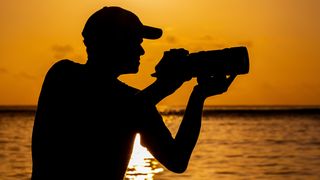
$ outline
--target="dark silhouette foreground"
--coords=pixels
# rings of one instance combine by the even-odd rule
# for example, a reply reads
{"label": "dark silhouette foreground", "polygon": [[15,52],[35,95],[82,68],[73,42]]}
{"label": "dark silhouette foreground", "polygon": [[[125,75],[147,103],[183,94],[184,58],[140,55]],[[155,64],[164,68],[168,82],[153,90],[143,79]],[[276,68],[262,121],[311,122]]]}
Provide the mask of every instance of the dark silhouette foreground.
{"label": "dark silhouette foreground", "polygon": [[[185,171],[200,131],[202,111],[204,102],[207,97],[225,92],[231,83],[235,76],[228,78],[224,76],[215,78],[205,77],[198,77],[198,83],[191,93],[180,128],[174,139],[165,125],[156,107],[157,103],[174,92],[186,81],[192,78],[187,76],[168,71],[168,76],[157,78],[154,83],[142,90],[131,87],[120,81],[118,77],[123,74],[134,73],[138,72],[140,56],[144,55],[144,50],[141,45],[144,39],[157,39],[161,37],[162,33],[161,29],[143,25],[135,14],[118,7],[104,7],[89,18],[82,32],[87,50],[88,58],[86,64],[81,64],[68,60],[62,60],[53,65],[46,75],[39,98],[35,119],[32,140],[32,147],[33,169],[32,180],[63,179],[103,179],[118,180],[123,179],[131,154],[136,133],[141,133],[141,142],[163,166],[176,173],[181,173]],[[173,60],[186,57],[189,52],[183,49],[173,49],[164,53],[163,60]]]}

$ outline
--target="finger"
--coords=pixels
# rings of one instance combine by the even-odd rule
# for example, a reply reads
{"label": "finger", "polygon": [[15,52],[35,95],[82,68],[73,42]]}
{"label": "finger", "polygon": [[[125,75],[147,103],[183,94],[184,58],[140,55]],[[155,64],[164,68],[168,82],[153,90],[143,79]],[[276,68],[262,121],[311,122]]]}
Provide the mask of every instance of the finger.
{"label": "finger", "polygon": [[237,75],[238,74],[232,74],[232,76],[231,74],[227,80],[229,81],[227,82],[229,86],[232,82],[233,82]]}
{"label": "finger", "polygon": [[174,49],[170,49],[171,52],[176,54],[187,55],[189,54],[189,51],[183,48],[176,48]]}
{"label": "finger", "polygon": [[189,53],[189,51],[185,49],[182,48],[180,49],[183,55],[188,55]]}
{"label": "finger", "polygon": [[204,84],[205,82],[209,82],[210,77],[206,76],[198,76],[197,79],[197,83],[200,84]]}

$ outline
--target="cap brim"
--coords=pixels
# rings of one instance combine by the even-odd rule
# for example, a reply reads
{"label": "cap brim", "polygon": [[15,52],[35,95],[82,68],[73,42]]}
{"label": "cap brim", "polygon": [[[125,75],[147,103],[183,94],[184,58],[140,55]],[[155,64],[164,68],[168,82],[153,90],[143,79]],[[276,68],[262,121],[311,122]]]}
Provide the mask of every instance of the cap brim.
{"label": "cap brim", "polygon": [[162,35],[162,31],[161,29],[149,26],[145,26],[144,24],[143,28],[142,33],[143,38],[148,39],[157,39],[161,37]]}

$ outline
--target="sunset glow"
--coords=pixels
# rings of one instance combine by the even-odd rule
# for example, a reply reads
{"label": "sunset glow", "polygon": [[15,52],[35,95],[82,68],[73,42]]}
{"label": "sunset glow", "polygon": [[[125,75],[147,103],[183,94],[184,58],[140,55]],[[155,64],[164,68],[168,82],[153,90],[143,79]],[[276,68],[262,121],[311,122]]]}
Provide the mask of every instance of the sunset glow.
{"label": "sunset glow", "polygon": [[[77,1],[73,0],[65,1],[31,0],[27,1],[15,0],[2,0],[0,8],[0,105],[36,105],[44,76],[51,65],[61,59],[67,58],[83,64],[86,60],[86,52],[82,41],[81,32],[85,22],[92,13],[104,6],[121,6],[137,14],[144,23],[162,28],[164,33],[162,38],[154,41],[145,40],[143,44],[146,54],[141,57],[140,73],[133,75],[127,75],[120,78],[125,82],[138,88],[144,88],[155,80],[150,74],[154,72],[154,67],[162,57],[163,52],[172,48],[184,48],[192,52],[236,46],[244,46],[248,47],[250,59],[250,70],[249,74],[237,77],[226,94],[208,99],[205,105],[320,105],[320,81],[318,77],[320,66],[320,54],[319,49],[320,33],[320,1],[316,0],[303,1],[299,0],[201,0],[197,1],[163,0],[148,1],[134,0],[115,0]],[[194,79],[184,84],[176,93],[159,103],[162,105],[185,105],[190,92],[196,81]]]}

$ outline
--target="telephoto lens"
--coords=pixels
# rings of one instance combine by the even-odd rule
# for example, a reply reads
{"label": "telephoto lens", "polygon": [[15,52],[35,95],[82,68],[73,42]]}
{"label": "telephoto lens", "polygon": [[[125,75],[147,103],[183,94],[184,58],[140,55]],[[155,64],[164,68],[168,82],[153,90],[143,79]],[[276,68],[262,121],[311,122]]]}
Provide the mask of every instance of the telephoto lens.
{"label": "telephoto lens", "polygon": [[188,76],[195,77],[203,76],[224,75],[236,75],[247,74],[249,71],[249,57],[247,48],[243,46],[238,47],[233,47],[216,50],[202,51],[188,54],[184,60],[174,61],[174,59],[171,60],[175,62],[161,62],[155,67],[156,72],[151,75],[154,77],[158,77],[167,76],[174,73],[179,74],[184,74]]}

